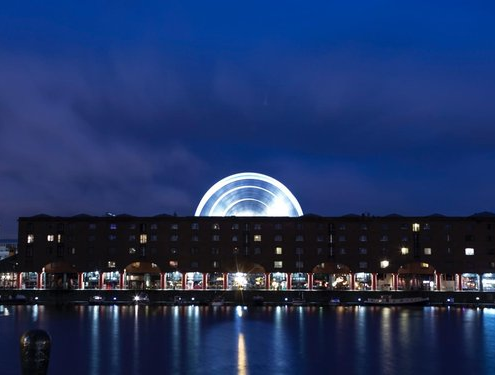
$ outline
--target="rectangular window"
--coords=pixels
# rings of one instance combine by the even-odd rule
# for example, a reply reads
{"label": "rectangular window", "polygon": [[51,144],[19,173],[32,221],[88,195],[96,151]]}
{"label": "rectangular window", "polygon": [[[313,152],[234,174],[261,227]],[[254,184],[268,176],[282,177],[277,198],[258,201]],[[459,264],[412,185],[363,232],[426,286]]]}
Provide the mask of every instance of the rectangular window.
{"label": "rectangular window", "polygon": [[152,230],[156,230],[158,229],[158,225],[156,223],[152,223],[150,226],[151,231]]}
{"label": "rectangular window", "polygon": [[178,261],[174,260],[170,260],[169,262],[169,266],[172,268],[177,268],[178,266]]}
{"label": "rectangular window", "polygon": [[274,261],[274,268],[279,269],[283,268],[283,262],[281,261]]}
{"label": "rectangular window", "polygon": [[53,242],[54,240],[54,235],[52,234],[48,235],[47,236],[47,241],[49,242]]}
{"label": "rectangular window", "polygon": [[296,255],[303,255],[304,253],[304,249],[299,247],[297,248],[296,249]]}
{"label": "rectangular window", "polygon": [[366,261],[360,261],[359,264],[359,268],[362,269],[367,269],[368,267],[368,262]]}
{"label": "rectangular window", "polygon": [[191,229],[194,230],[199,230],[199,224],[197,223],[192,223],[191,225]]}
{"label": "rectangular window", "polygon": [[107,267],[110,268],[115,268],[116,266],[116,262],[114,261],[108,261],[107,263]]}
{"label": "rectangular window", "polygon": [[346,240],[346,236],[344,235],[339,235],[338,237],[338,241],[341,242],[345,242]]}
{"label": "rectangular window", "polygon": [[261,248],[259,247],[255,247],[254,250],[254,254],[256,255],[260,255],[261,253]]}
{"label": "rectangular window", "polygon": [[384,260],[380,261],[380,268],[384,269],[388,267],[389,265],[390,264],[388,260]]}
{"label": "rectangular window", "polygon": [[199,241],[199,237],[196,235],[192,235],[191,240],[193,242],[197,242]]}
{"label": "rectangular window", "polygon": [[381,242],[387,242],[388,240],[388,236],[386,235],[382,235],[380,239]]}
{"label": "rectangular window", "polygon": [[212,237],[212,241],[220,241],[220,235],[213,235]]}
{"label": "rectangular window", "polygon": [[275,250],[275,254],[280,255],[282,255],[283,251],[282,252],[282,247],[276,247]]}
{"label": "rectangular window", "polygon": [[420,228],[420,224],[418,223],[413,223],[412,226],[412,231],[415,232],[419,232]]}
{"label": "rectangular window", "polygon": [[359,237],[359,241],[362,242],[367,242],[367,237],[366,235],[362,235]]}
{"label": "rectangular window", "polygon": [[254,242],[261,242],[261,238],[262,238],[260,234],[255,234],[253,238]]}
{"label": "rectangular window", "polygon": [[147,243],[147,234],[140,234],[140,241],[138,241],[142,244]]}
{"label": "rectangular window", "polygon": [[232,225],[231,229],[234,230],[238,230],[239,228],[239,224],[235,223],[233,224]]}
{"label": "rectangular window", "polygon": [[430,248],[424,248],[424,254],[427,255],[431,255],[432,253],[432,249]]}
{"label": "rectangular window", "polygon": [[359,248],[359,254],[363,255],[367,254],[367,248]]}
{"label": "rectangular window", "polygon": [[324,242],[324,238],[326,238],[322,235],[317,235],[317,242]]}
{"label": "rectangular window", "polygon": [[113,234],[110,234],[112,235],[108,235],[110,236],[108,237],[110,241],[115,241],[117,238],[117,236]]}
{"label": "rectangular window", "polygon": [[150,237],[150,241],[155,242],[158,240],[157,236],[156,234],[152,234]]}
{"label": "rectangular window", "polygon": [[216,255],[220,254],[219,253],[219,248],[212,248],[211,250],[211,254]]}
{"label": "rectangular window", "polygon": [[215,268],[220,268],[220,261],[213,261],[212,263],[212,267]]}
{"label": "rectangular window", "polygon": [[96,224],[94,223],[90,223],[88,226],[89,230],[95,230],[96,228]]}
{"label": "rectangular window", "polygon": [[340,247],[339,252],[341,255],[345,255],[346,253],[346,249],[345,248],[341,248]]}
{"label": "rectangular window", "polygon": [[274,241],[279,242],[281,242],[283,239],[282,235],[275,235],[274,240]]}
{"label": "rectangular window", "polygon": [[27,237],[27,243],[33,243],[34,241],[34,234],[28,234]]}
{"label": "rectangular window", "polygon": [[220,225],[218,223],[214,223],[212,226],[213,231],[214,230],[218,230],[220,229]]}
{"label": "rectangular window", "polygon": [[111,223],[109,227],[110,227],[110,230],[116,230],[117,228],[117,224],[115,223]]}
{"label": "rectangular window", "polygon": [[170,229],[173,230],[177,230],[179,229],[179,225],[177,223],[173,223],[170,225]]}
{"label": "rectangular window", "polygon": [[296,242],[303,242],[304,240],[304,239],[303,235],[297,235],[296,238]]}
{"label": "rectangular window", "polygon": [[177,242],[179,237],[179,236],[175,234],[170,236],[170,241],[175,242]]}
{"label": "rectangular window", "polygon": [[367,224],[361,224],[360,227],[361,230],[367,230],[368,228]]}
{"label": "rectangular window", "polygon": [[135,254],[136,253],[136,249],[134,247],[130,247],[129,250],[129,254]]}
{"label": "rectangular window", "polygon": [[474,248],[465,248],[465,255],[470,256],[474,255]]}
{"label": "rectangular window", "polygon": [[191,268],[197,268],[199,267],[199,263],[196,261],[192,261],[190,264]]}
{"label": "rectangular window", "polygon": [[131,241],[131,242],[136,240],[136,236],[134,235],[130,235],[129,237],[129,241]]}
{"label": "rectangular window", "polygon": [[401,250],[401,254],[403,255],[407,255],[409,252],[409,248],[405,247],[402,247]]}
{"label": "rectangular window", "polygon": [[255,224],[254,223],[254,228],[252,229],[257,230],[261,230],[261,224],[257,224],[259,223]]}
{"label": "rectangular window", "polygon": [[277,223],[274,225],[274,229],[277,230],[282,230],[282,225],[281,223]]}
{"label": "rectangular window", "polygon": [[304,262],[302,261],[296,261],[296,267],[297,269],[301,269],[304,268]]}

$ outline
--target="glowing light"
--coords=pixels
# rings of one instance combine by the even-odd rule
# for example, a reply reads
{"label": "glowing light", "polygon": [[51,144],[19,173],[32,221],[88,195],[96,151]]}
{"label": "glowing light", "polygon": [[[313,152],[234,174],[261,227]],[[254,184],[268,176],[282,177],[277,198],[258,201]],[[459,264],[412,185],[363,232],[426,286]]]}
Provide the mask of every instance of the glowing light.
{"label": "glowing light", "polygon": [[291,192],[280,182],[268,176],[257,173],[246,172],[232,175],[225,178],[213,185],[206,193],[201,200],[196,210],[195,216],[282,216],[295,217],[304,215],[297,200]]}

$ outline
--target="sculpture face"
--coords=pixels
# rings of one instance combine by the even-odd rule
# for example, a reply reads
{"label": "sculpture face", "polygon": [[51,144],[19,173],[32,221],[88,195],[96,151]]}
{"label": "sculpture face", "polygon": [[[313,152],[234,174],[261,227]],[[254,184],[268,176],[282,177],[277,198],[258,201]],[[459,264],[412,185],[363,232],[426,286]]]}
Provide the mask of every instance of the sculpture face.
{"label": "sculpture face", "polygon": [[212,186],[203,197],[196,210],[195,216],[282,216],[295,217],[304,215],[297,200],[291,192],[282,184],[278,181],[268,176],[262,174],[246,172],[232,175],[221,180]]}

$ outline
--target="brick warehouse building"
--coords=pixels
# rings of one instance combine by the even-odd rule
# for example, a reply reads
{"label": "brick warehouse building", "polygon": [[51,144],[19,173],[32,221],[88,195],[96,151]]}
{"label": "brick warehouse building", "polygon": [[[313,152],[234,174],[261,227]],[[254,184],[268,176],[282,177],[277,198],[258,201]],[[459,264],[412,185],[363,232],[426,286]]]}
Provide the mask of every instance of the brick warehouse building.
{"label": "brick warehouse building", "polygon": [[57,217],[45,215],[19,218],[18,254],[0,262],[2,287],[6,282],[19,288],[124,289],[183,289],[338,290],[382,290],[495,291],[495,214],[480,213],[467,217],[447,217],[439,215],[420,217],[353,215],[338,217],[322,217],[314,215],[294,217],[180,217],[169,215],[142,217],[123,215]]}

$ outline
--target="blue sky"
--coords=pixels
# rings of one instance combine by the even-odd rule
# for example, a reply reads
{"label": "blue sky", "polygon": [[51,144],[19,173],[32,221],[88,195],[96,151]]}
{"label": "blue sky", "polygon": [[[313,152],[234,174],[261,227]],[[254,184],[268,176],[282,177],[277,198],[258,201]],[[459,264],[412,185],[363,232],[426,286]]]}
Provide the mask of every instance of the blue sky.
{"label": "blue sky", "polygon": [[261,172],[279,180],[295,194],[305,212],[331,216],[352,213],[423,215],[437,213],[466,216],[481,211],[495,211],[493,188],[495,184],[495,4],[487,1],[462,2],[394,1],[252,1],[248,2],[162,1],[21,1],[2,4],[0,23],[0,237],[16,236],[17,217],[45,213],[55,215],[102,214],[108,211],[140,215],[167,213],[192,215],[203,194],[220,178],[243,171]]}

